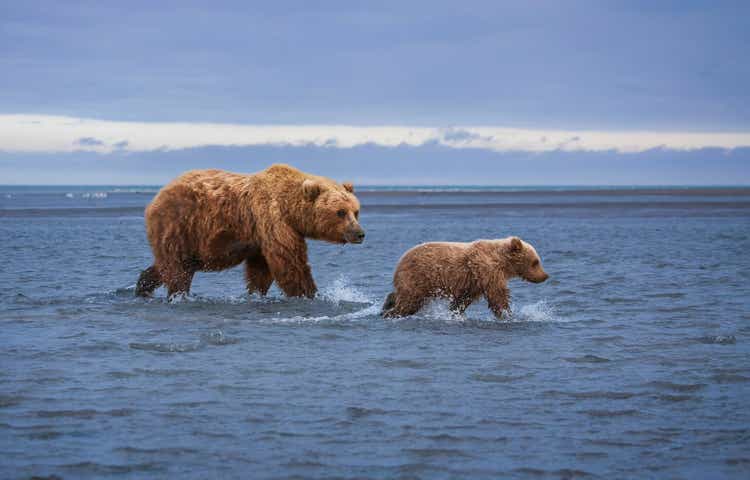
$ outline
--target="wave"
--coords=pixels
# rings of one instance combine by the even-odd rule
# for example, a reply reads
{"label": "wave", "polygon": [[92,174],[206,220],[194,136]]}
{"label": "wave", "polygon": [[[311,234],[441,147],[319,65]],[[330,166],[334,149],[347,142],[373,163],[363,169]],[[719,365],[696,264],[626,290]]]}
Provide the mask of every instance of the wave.
{"label": "wave", "polygon": [[77,194],[72,192],[68,192],[64,195],[66,198],[73,199],[77,196],[83,199],[105,199],[109,196],[107,192],[103,191],[95,191],[91,192],[82,192]]}

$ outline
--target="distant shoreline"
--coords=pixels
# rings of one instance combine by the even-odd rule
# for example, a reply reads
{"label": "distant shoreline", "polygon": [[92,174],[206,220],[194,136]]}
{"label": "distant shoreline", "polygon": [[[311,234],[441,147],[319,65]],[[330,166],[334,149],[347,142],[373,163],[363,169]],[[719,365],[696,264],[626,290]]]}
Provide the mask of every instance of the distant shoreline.
{"label": "distant shoreline", "polygon": [[[679,196],[750,196],[750,185],[726,186],[717,185],[695,186],[666,185],[662,186],[643,186],[639,185],[627,186],[489,186],[463,185],[416,185],[412,186],[374,185],[355,185],[357,195],[363,196],[430,195],[473,195],[480,194],[504,196],[545,195],[553,196],[582,195],[607,196],[618,195],[640,196],[638,195]],[[104,192],[110,194],[155,194],[162,187],[155,185],[0,185],[0,194],[34,194],[61,194],[83,192]]]}

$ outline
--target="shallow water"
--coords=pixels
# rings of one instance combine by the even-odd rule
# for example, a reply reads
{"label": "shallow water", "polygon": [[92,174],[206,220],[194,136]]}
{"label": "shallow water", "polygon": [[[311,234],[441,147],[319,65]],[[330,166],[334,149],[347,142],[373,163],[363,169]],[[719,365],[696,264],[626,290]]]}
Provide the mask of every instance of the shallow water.
{"label": "shallow water", "polygon": [[[750,468],[750,192],[744,189],[520,191],[362,192],[362,222],[368,233],[364,245],[343,247],[311,242],[311,263],[320,291],[316,300],[284,299],[275,288],[267,299],[244,295],[241,269],[197,275],[192,296],[167,304],[162,289],[149,301],[132,297],[138,271],[151,263],[141,211],[154,189],[62,188],[34,189],[0,187],[0,326],[0,478],[57,475],[64,478],[146,477],[221,478],[353,477],[366,478],[570,478],[592,476],[611,478],[747,478]],[[427,240],[468,240],[517,234],[536,246],[552,279],[541,285],[513,281],[513,316],[497,322],[479,301],[462,316],[453,316],[439,300],[414,317],[384,321],[376,314],[388,290],[394,264],[407,248]]]}

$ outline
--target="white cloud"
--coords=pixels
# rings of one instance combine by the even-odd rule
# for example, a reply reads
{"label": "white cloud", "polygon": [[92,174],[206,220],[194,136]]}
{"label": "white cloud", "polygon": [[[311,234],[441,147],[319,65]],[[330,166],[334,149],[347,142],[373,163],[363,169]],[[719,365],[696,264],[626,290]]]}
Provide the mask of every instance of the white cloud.
{"label": "white cloud", "polygon": [[489,126],[465,126],[448,128],[397,126],[297,125],[263,125],[207,123],[154,123],[109,121],[60,116],[16,114],[12,115],[0,115],[0,151],[21,152],[67,152],[84,150],[105,153],[116,151],[145,151],[162,149],[171,150],[208,146],[316,146],[328,148],[348,148],[369,144],[385,147],[408,146],[416,147],[434,143],[450,148],[465,148],[498,151],[601,151],[612,150],[624,153],[632,153],[657,148],[691,150],[712,147],[727,149],[750,146],[750,132],[728,133],[569,130],[520,129]]}

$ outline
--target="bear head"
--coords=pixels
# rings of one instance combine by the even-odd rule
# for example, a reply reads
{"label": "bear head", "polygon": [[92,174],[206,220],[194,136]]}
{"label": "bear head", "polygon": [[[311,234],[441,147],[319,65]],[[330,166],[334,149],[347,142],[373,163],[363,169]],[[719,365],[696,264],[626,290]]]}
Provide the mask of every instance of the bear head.
{"label": "bear head", "polygon": [[349,183],[337,184],[333,182],[325,182],[321,180],[305,179],[302,185],[303,194],[306,201],[311,202],[312,206],[311,225],[307,225],[311,238],[327,241],[333,243],[362,243],[366,234],[359,223],[360,204],[354,193],[353,185]]}
{"label": "bear head", "polygon": [[514,274],[529,282],[538,283],[544,282],[549,276],[542,267],[541,260],[533,246],[517,237],[511,237],[507,246],[509,254],[509,262]]}

